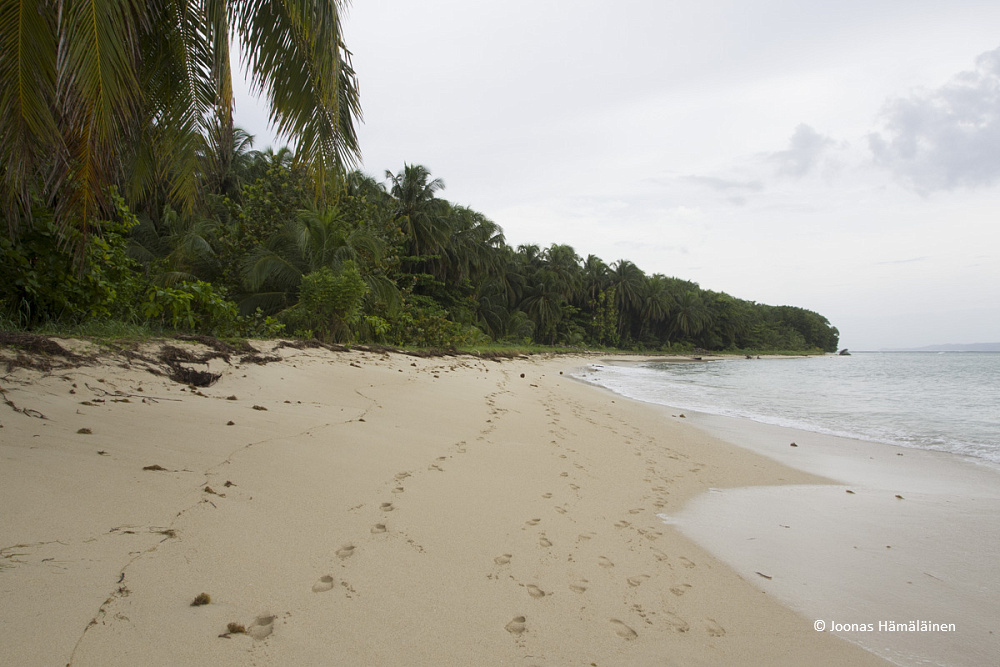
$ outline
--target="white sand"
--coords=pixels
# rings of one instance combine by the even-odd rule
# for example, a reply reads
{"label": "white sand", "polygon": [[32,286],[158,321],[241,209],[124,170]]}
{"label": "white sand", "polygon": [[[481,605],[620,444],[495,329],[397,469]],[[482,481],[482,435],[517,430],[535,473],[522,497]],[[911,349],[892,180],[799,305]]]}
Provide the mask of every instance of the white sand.
{"label": "white sand", "polygon": [[[222,379],[198,393],[148,372],[142,363],[108,352],[101,364],[44,371],[15,368],[0,376],[8,405],[0,404],[0,663],[15,665],[467,665],[472,664],[595,665],[876,665],[882,660],[833,634],[814,632],[811,619],[795,613],[660,519],[709,489],[761,484],[816,484],[821,479],[711,437],[654,407],[624,400],[560,375],[582,360],[563,358],[496,362],[467,358],[416,359],[401,355],[277,349],[283,361],[265,364],[211,362]],[[249,633],[223,636],[232,621],[244,625]],[[208,605],[190,606],[202,591],[212,596]]]}

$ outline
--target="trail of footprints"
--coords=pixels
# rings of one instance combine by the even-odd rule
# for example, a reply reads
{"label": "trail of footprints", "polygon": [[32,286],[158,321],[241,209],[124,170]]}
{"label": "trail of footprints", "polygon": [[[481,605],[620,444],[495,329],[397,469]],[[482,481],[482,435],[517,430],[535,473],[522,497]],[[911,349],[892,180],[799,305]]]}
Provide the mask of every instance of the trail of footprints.
{"label": "trail of footprints", "polygon": [[[271,634],[273,627],[273,616],[260,617],[247,630],[247,634],[261,639]],[[313,593],[326,593],[336,588],[338,583],[333,575],[327,574],[320,577],[311,587]],[[415,475],[409,471],[402,471],[393,476],[391,493],[397,495],[405,493],[405,481]],[[359,550],[354,543],[346,543],[333,553],[342,566]],[[389,533],[387,522],[379,521],[370,526],[370,535],[377,536]],[[427,471],[444,472],[443,462],[447,461],[450,456],[439,456],[427,467]],[[378,510],[385,516],[397,509],[396,501],[386,501],[379,504]],[[340,580],[340,585],[344,590],[346,597],[351,598],[356,592],[346,580]],[[464,454],[467,450],[467,442],[461,441],[452,446],[456,454]],[[411,539],[407,538],[407,543],[419,552],[423,552],[423,548]],[[508,554],[497,558],[497,564],[507,563],[512,556]],[[350,509],[353,511],[361,509],[364,504]],[[536,587],[533,591],[542,592]]]}
{"label": "trail of footprints", "polygon": [[[676,613],[666,610],[656,613],[644,611],[637,603],[631,610],[649,625],[654,625],[653,615],[674,632],[687,633],[692,626]],[[660,473],[652,459],[647,459],[647,482],[651,483],[654,476],[662,483],[650,489],[655,495],[649,497],[654,508],[661,509],[666,505],[669,494],[667,485],[673,482],[672,478]],[[552,445],[571,454],[577,453],[565,445],[564,427],[560,426],[559,411],[546,402],[545,408],[551,424]],[[507,391],[504,384],[501,390],[489,395],[487,401],[491,416],[478,439],[483,440],[497,427],[494,418],[508,411],[497,406],[496,399]],[[608,625],[615,635],[627,642],[638,638],[639,632],[619,618],[608,618]],[[503,628],[521,643],[524,634],[530,630],[527,614],[513,617]],[[272,633],[274,617],[264,615],[255,620],[246,633],[257,638],[266,637]],[[648,540],[656,540],[663,532],[637,528],[630,521],[623,519],[613,525],[618,530],[632,530]],[[324,593],[336,589],[337,583],[333,575],[323,575],[311,586],[314,593]],[[533,600],[540,600],[554,595],[537,584],[517,582]],[[711,637],[724,637],[727,631],[713,619],[707,618],[702,621],[703,631]],[[579,576],[566,585],[568,590],[578,596],[585,596],[591,582]],[[405,470],[395,475],[391,494],[404,494],[404,481],[414,474]],[[357,551],[355,544],[346,544],[334,553],[343,564]],[[651,578],[647,573],[625,578],[628,588],[636,589]],[[604,555],[597,557],[594,563],[609,574],[615,569],[615,563]],[[445,472],[444,463],[450,456],[440,456],[427,466],[427,472]],[[508,567],[515,555],[505,552],[493,558],[494,564],[500,568]],[[691,584],[679,583],[669,588],[670,593],[679,598],[691,590]],[[567,520],[571,520],[571,506],[565,502],[552,508]],[[538,534],[538,547],[550,549],[555,545],[544,531]],[[370,527],[371,535],[381,535],[390,531],[386,523],[378,522]],[[600,425],[582,412],[581,406],[571,405],[574,416],[583,418],[592,425]],[[654,557],[672,569],[669,556],[653,548]],[[383,514],[396,510],[395,502],[387,501],[380,504],[379,509]],[[595,533],[579,533],[576,542],[578,546],[596,537]],[[539,516],[526,521],[521,530],[537,527],[543,521]],[[676,560],[685,569],[695,568],[695,563],[680,555]],[[467,453],[467,442],[461,441],[452,447],[455,454]],[[340,581],[349,598],[354,591],[346,581]],[[573,481],[567,487],[578,495],[581,487]],[[576,470],[586,473],[586,467],[577,462],[571,462]],[[638,515],[646,510],[640,507],[627,510],[632,515]],[[703,466],[693,463],[688,472],[697,473]],[[555,494],[546,491],[541,498],[551,501]],[[562,471],[558,477],[565,479],[570,477],[569,471]],[[680,460],[681,456],[673,454],[668,457]],[[629,424],[622,422],[622,427],[631,428]],[[567,560],[575,561],[572,552]],[[560,454],[560,458],[567,459],[567,454]],[[409,540],[415,548],[422,549]]]}
{"label": "trail of footprints", "polygon": [[[691,629],[691,624],[675,612],[664,610],[658,613],[647,611],[639,604],[633,604],[631,610],[648,625],[663,627],[677,633],[688,633]],[[624,621],[617,618],[609,618],[610,629],[619,637],[628,641],[638,638],[639,633]],[[516,616],[504,628],[519,639],[523,633],[528,631],[529,624],[526,616]],[[714,619],[705,618],[700,625],[709,637],[724,637],[727,631]],[[517,582],[531,598],[538,600],[554,594],[543,589],[538,584]],[[590,583],[587,578],[578,578],[568,584],[568,590],[578,595],[585,595]],[[648,573],[625,578],[628,586],[634,589],[639,587],[652,578]],[[687,583],[679,583],[668,588],[672,594],[679,598],[691,590],[692,586]],[[615,568],[615,563],[606,556],[598,556],[594,563],[609,573]],[[494,563],[501,567],[509,565],[514,557],[510,552],[494,557]],[[678,556],[675,560],[684,568],[688,570],[697,566],[694,562],[683,556]],[[577,544],[585,543],[597,536],[593,533],[580,533],[577,538]],[[661,562],[665,562],[671,570],[668,555],[653,549],[654,557]],[[539,545],[549,548],[552,544],[542,532]],[[524,526],[538,526],[541,519],[530,519]],[[619,528],[629,527],[628,522],[623,522],[624,526],[615,526]]]}
{"label": "trail of footprints", "polygon": [[[665,609],[659,612],[646,611],[640,604],[633,604],[631,611],[649,626],[664,628],[676,633],[688,633],[691,629],[691,624],[675,612]],[[608,623],[615,635],[626,641],[631,641],[639,637],[639,633],[625,621],[617,618],[609,618]],[[643,538],[653,541],[662,536],[662,531],[640,528],[628,520],[622,519],[612,525],[616,529],[622,531],[634,531]],[[514,617],[504,628],[519,640],[530,629],[527,615]],[[714,619],[705,618],[700,626],[709,637],[724,637],[727,631]],[[539,600],[554,594],[541,588],[538,584],[516,582],[534,599]],[[577,578],[567,584],[569,591],[580,596],[586,595],[590,582],[585,578]],[[652,578],[650,574],[639,574],[624,579],[630,589],[637,589]],[[690,584],[681,582],[670,587],[668,591],[679,599],[693,588]],[[596,558],[595,564],[610,574],[616,565],[609,557],[601,555]],[[668,571],[673,569],[671,558],[661,551],[652,548],[651,553],[658,562],[666,564]],[[688,569],[696,568],[696,564],[685,556],[677,556],[674,560],[681,568]],[[514,556],[508,552],[494,558],[495,564],[502,567],[510,564]],[[575,542],[578,546],[593,539],[596,533],[579,533]],[[553,547],[553,542],[542,531],[539,535],[539,545],[544,548]],[[522,531],[542,524],[542,519],[537,517],[525,521]],[[641,506],[628,510],[629,514],[635,516],[646,511]],[[554,493],[546,492],[540,496],[547,501],[553,499]],[[657,487],[654,491],[666,492],[665,487]],[[571,553],[567,560],[575,562]],[[577,485],[572,485],[574,490],[579,489]],[[659,501],[653,505],[659,507]],[[568,472],[560,475],[566,477]]]}

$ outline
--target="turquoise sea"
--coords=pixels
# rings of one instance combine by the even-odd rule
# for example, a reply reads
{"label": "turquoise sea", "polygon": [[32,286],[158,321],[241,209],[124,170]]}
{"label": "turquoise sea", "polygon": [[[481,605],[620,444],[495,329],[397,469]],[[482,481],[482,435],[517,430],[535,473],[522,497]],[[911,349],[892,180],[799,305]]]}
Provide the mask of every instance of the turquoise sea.
{"label": "turquoise sea", "polygon": [[742,418],[809,431],[916,448],[942,451],[1000,465],[1000,352],[857,352],[850,355],[779,359],[740,359],[687,363],[673,362],[595,363],[581,369],[576,377],[633,399],[670,406],[681,409]]}

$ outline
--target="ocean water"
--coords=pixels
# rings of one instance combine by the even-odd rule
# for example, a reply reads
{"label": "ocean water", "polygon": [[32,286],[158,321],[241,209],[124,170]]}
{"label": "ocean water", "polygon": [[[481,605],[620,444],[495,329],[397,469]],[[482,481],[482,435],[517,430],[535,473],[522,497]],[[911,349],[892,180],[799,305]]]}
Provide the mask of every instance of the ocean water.
{"label": "ocean water", "polygon": [[595,362],[576,373],[578,378],[607,388],[628,398],[704,413],[738,417],[791,428],[907,447],[942,451],[1000,465],[1000,353],[980,352],[913,353],[859,352],[851,355],[782,359],[731,359],[698,363],[654,362],[612,364]]}

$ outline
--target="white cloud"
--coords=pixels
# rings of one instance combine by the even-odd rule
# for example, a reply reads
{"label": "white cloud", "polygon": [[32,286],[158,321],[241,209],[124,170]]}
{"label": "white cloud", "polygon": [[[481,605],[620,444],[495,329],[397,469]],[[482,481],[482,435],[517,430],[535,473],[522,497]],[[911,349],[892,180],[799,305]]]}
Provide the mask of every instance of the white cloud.
{"label": "white cloud", "polygon": [[887,168],[921,193],[965,187],[990,186],[1000,181],[1000,48],[983,53],[977,57],[975,70],[962,72],[937,89],[916,91],[905,97],[894,98],[887,102],[881,114],[884,124],[883,131],[869,134],[869,145],[877,163]]}
{"label": "white cloud", "polygon": [[763,190],[764,186],[760,180],[741,180],[710,176],[701,176],[692,175],[682,177],[680,181],[704,186],[714,191],[727,192],[743,192],[747,191],[756,192]]}
{"label": "white cloud", "polygon": [[821,134],[813,128],[805,124],[798,124],[789,142],[789,148],[783,151],[773,153],[768,156],[769,161],[776,163],[779,174],[798,178],[803,177],[815,168],[819,163],[825,151],[835,143],[832,139]]}

